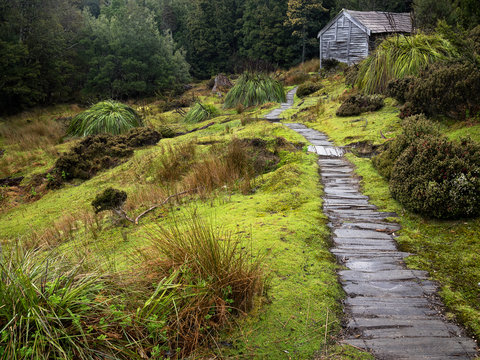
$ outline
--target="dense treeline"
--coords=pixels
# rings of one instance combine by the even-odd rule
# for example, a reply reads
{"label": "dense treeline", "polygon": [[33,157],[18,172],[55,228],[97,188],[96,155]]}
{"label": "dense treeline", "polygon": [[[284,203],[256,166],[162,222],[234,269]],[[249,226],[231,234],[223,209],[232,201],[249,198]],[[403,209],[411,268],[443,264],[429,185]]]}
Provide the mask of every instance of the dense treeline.
{"label": "dense treeline", "polygon": [[260,63],[275,67],[288,67],[317,54],[316,33],[342,8],[365,10],[409,11],[413,5],[419,24],[431,29],[439,18],[470,29],[480,22],[480,12],[475,0],[418,0],[414,2],[401,0],[0,0],[0,112],[15,112],[29,106],[69,101],[90,102],[97,99],[151,96],[157,92],[180,89],[191,77],[207,78],[219,72],[241,71],[245,64]]}

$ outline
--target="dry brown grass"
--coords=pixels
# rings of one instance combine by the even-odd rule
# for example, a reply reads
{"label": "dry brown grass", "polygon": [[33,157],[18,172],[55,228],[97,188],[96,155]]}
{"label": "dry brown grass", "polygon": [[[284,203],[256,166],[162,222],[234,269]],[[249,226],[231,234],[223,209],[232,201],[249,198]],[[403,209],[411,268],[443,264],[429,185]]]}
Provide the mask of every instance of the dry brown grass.
{"label": "dry brown grass", "polygon": [[155,165],[155,178],[158,183],[169,183],[180,180],[182,176],[186,173],[195,157],[195,145],[192,143],[185,143],[174,147],[170,145],[161,146],[160,155]]}
{"label": "dry brown grass", "polygon": [[226,148],[222,147],[216,148],[214,147],[212,153],[203,161],[193,164],[189,172],[183,181],[186,188],[198,188],[201,195],[205,195],[210,193],[215,189],[224,187],[227,188],[239,183],[243,183],[242,188],[246,194],[251,190],[250,179],[254,176],[253,171],[253,167],[245,145],[239,139],[234,139]]}
{"label": "dry brown grass", "polygon": [[77,231],[83,226],[86,232],[89,232],[96,227],[98,231],[99,219],[92,211],[85,211],[75,214],[65,214],[47,228],[43,230],[39,231],[32,229],[31,235],[21,244],[27,249],[46,248],[52,248],[73,239],[76,235]]}
{"label": "dry brown grass", "polygon": [[142,255],[144,260],[143,264],[148,263],[148,272],[161,277],[177,272],[175,283],[196,285],[182,288],[182,299],[178,304],[178,313],[170,318],[168,328],[169,336],[172,340],[171,347],[181,349],[178,357],[183,358],[193,352],[199,345],[203,345],[219,330],[229,325],[233,315],[246,312],[252,308],[255,296],[263,291],[263,275],[260,257],[255,258],[241,247],[240,239],[232,237],[231,233],[219,229],[192,215],[181,219],[175,219],[172,225],[168,227],[160,226],[150,234],[151,246]]}

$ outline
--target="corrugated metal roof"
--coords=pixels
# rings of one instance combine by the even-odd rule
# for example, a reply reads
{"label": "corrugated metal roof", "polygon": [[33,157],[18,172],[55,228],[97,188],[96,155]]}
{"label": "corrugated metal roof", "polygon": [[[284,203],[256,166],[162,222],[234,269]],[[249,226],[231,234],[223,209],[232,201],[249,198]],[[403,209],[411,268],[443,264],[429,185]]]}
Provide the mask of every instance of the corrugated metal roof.
{"label": "corrugated metal roof", "polygon": [[412,25],[410,13],[396,13],[372,11],[356,11],[344,9],[344,11],[357,20],[373,33],[403,32],[408,33],[412,32]]}

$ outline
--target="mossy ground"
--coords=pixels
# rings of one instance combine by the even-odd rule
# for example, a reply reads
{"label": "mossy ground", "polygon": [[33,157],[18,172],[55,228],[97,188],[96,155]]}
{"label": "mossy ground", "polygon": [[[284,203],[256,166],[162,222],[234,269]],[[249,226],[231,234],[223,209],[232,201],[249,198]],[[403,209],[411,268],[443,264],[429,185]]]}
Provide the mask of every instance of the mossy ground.
{"label": "mossy ground", "polygon": [[[361,184],[363,191],[380,210],[396,212],[399,216],[393,220],[400,222],[402,229],[397,240],[401,250],[413,253],[406,261],[410,267],[428,271],[432,279],[438,282],[441,296],[447,308],[447,317],[455,319],[464,324],[469,332],[478,339],[480,338],[480,266],[480,219],[465,219],[453,221],[444,221],[425,218],[407,211],[391,197],[387,181],[377,173],[370,159],[348,154],[348,159],[355,165],[357,174],[363,178]],[[331,80],[326,82],[329,96],[314,94],[306,99],[300,109],[305,108],[309,110],[298,113],[298,117],[285,120],[291,122],[302,122],[314,129],[325,132],[337,145],[342,146],[361,141],[370,141],[375,144],[380,144],[397,135],[401,130],[401,119],[397,117],[399,112],[394,100],[386,98],[385,107],[378,111],[345,118],[335,116],[336,109],[340,106],[342,93],[349,92],[341,82]],[[441,132],[451,140],[457,140],[463,137],[468,137],[480,143],[480,122],[474,118],[461,122],[444,119],[434,119],[439,123]],[[319,114],[316,104],[321,100],[322,110]]]}
{"label": "mossy ground", "polygon": [[[33,236],[58,228],[57,242],[51,245],[68,256],[108,271],[124,271],[136,264],[138,250],[148,247],[151,230],[175,216],[192,213],[234,233],[253,254],[263,258],[266,278],[264,295],[257,299],[255,307],[251,314],[241,317],[213,343],[217,345],[203,351],[227,358],[309,359],[313,358],[362,359],[371,357],[352,348],[339,345],[337,341],[342,313],[341,304],[343,293],[337,280],[335,259],[329,252],[329,235],[325,217],[321,212],[322,192],[315,156],[302,151],[280,151],[280,162],[275,170],[252,179],[252,191],[243,196],[236,187],[219,189],[206,198],[191,196],[158,209],[141,219],[139,226],[114,220],[108,215],[94,215],[91,202],[97,194],[111,186],[126,191],[130,198],[141,193],[148,193],[144,201],[138,200],[129,212],[137,214],[162,198],[156,198],[152,191],[176,193],[175,185],[158,183],[155,176],[158,163],[168,146],[174,148],[184,144],[193,144],[198,161],[217,143],[225,143],[234,138],[261,138],[269,141],[280,136],[294,143],[305,141],[302,137],[280,124],[274,124],[258,119],[265,113],[271,110],[276,104],[249,109],[240,114],[230,111],[203,123],[192,125],[181,123],[181,116],[174,112],[156,114],[154,105],[143,104],[143,111],[152,126],[167,124],[179,133],[216,122],[206,129],[171,139],[162,139],[158,145],[136,150],[132,157],[117,167],[99,173],[90,180],[73,182],[60,189],[50,191],[34,202],[21,201],[15,206],[0,213],[0,237],[6,243],[27,241]],[[52,166],[55,156],[49,158],[45,156],[42,163],[27,166],[17,173],[29,176]],[[201,98],[206,103],[221,104],[221,99],[207,95]],[[66,151],[68,144],[53,145],[56,151]]]}

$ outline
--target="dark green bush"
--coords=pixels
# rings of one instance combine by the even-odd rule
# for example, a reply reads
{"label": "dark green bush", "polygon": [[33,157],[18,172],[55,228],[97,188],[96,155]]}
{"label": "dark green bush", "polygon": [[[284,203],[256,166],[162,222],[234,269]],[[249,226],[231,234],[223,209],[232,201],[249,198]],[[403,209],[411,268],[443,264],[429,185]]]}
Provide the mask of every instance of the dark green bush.
{"label": "dark green bush", "polygon": [[108,210],[112,210],[116,209],[121,208],[127,199],[127,195],[125,191],[118,190],[113,188],[108,188],[102,192],[98,194],[92,202],[92,205],[96,214],[102,211]]}
{"label": "dark green bush", "polygon": [[320,90],[323,86],[321,83],[311,82],[309,81],[299,85],[296,94],[299,97],[304,97],[316,92],[316,91]]}
{"label": "dark green bush", "polygon": [[415,77],[408,76],[404,78],[391,80],[387,85],[387,90],[386,95],[395,99],[404,104],[406,100],[406,96],[414,82]]}
{"label": "dark green bush", "polygon": [[418,115],[405,119],[402,125],[403,129],[403,133],[399,135],[393,140],[384,144],[382,152],[378,155],[372,158],[372,162],[380,174],[390,180],[391,173],[395,162],[405,149],[406,149],[416,141],[428,135],[438,136],[439,132],[436,125],[432,122],[426,119],[424,115]]}
{"label": "dark green bush", "polygon": [[364,112],[375,111],[381,109],[384,105],[383,97],[379,95],[364,95],[361,94],[357,95],[352,95],[347,98],[342,104],[339,108],[336,113],[337,116],[351,116],[358,115]]}
{"label": "dark green bush", "polygon": [[324,69],[327,71],[329,71],[336,68],[340,63],[338,60],[331,58],[329,59],[322,59],[322,69]]}
{"label": "dark green bush", "polygon": [[435,136],[425,136],[412,144],[402,153],[396,161],[391,174],[390,189],[392,196],[400,202],[407,208],[413,211],[430,217],[443,218],[449,218],[472,217],[480,215],[480,146],[470,141],[464,140],[460,143],[451,142],[446,139]]}
{"label": "dark green bush", "polygon": [[476,66],[470,63],[454,63],[452,64],[436,64],[431,66],[421,74],[410,89],[405,98],[411,105],[408,112],[424,113],[429,116],[434,116],[440,114],[462,119],[469,115],[474,115],[480,113],[480,103],[479,99],[480,89],[480,69]]}
{"label": "dark green bush", "polygon": [[156,144],[162,137],[161,133],[149,128],[134,128],[125,134],[121,135],[100,134],[87,137],[72,148],[69,152],[62,155],[57,159],[53,173],[56,181],[52,181],[50,188],[59,187],[64,180],[70,180],[76,178],[84,180],[89,179],[102,169],[107,169],[115,166],[119,164],[126,158],[132,156],[134,148]]}

